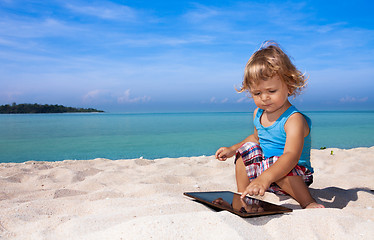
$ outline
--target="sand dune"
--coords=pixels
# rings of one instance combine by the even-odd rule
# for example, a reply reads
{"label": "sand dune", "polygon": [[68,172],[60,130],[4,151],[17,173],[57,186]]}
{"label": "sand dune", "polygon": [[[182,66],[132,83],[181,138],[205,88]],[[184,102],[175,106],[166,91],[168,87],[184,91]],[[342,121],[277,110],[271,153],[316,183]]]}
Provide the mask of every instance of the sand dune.
{"label": "sand dune", "polygon": [[312,150],[312,163],[316,170],[314,182],[311,186],[312,195],[328,208],[321,209],[302,210],[293,199],[268,193],[262,198],[267,201],[294,209],[293,213],[244,219],[225,211],[217,212],[184,196],[182,192],[189,191],[236,190],[233,161],[219,162],[212,157],[168,158],[152,160],[141,159],[119,160],[96,159],[80,161],[8,163],[0,163],[0,239],[200,239],[370,239],[374,234],[374,147],[346,150],[338,149]]}

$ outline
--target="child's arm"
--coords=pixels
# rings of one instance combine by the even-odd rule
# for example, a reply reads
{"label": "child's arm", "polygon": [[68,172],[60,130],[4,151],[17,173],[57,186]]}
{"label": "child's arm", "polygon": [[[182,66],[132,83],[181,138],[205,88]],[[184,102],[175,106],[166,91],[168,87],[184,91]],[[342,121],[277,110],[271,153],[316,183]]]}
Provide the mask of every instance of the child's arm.
{"label": "child's arm", "polygon": [[[226,159],[234,156],[236,152],[244,143],[249,142],[259,143],[259,141],[256,128],[254,128],[254,133],[251,135],[250,135],[242,141],[230,147],[222,147],[217,150],[215,154],[216,159],[220,160],[221,161],[225,161]],[[255,109],[253,116],[253,118],[256,114],[258,109]]]}
{"label": "child's arm", "polygon": [[215,156],[218,160],[223,161],[227,160],[227,158],[233,157],[240,146],[247,142],[253,142],[258,143],[258,139],[256,139],[256,135],[254,134],[253,134],[249,136],[242,141],[230,147],[222,147],[218,149],[215,155]]}
{"label": "child's arm", "polygon": [[291,116],[287,121],[285,125],[286,136],[286,142],[284,152],[278,159],[275,163],[250,183],[246,189],[242,194],[243,198],[246,194],[253,195],[264,195],[265,192],[269,187],[271,183],[276,182],[287,175],[297,164],[301,155],[303,147],[304,142],[304,138],[309,134],[309,127],[304,117],[300,113],[296,113]]}

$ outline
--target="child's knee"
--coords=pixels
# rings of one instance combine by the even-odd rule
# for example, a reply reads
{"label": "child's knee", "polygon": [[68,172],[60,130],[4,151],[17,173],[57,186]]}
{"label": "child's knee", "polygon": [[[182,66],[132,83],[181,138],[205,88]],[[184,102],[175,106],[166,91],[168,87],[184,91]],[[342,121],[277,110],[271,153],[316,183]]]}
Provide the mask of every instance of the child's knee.
{"label": "child's knee", "polygon": [[238,169],[236,170],[241,169],[241,170],[244,169],[245,171],[245,167],[243,159],[241,156],[241,155],[238,154],[235,160],[235,169]]}
{"label": "child's knee", "polygon": [[258,143],[252,142],[247,142],[243,144],[242,147],[245,146],[250,149],[254,148],[258,148],[259,147],[261,149],[260,145]]}
{"label": "child's knee", "polygon": [[258,143],[250,142],[245,142],[237,151],[237,156],[238,154],[244,158],[250,158],[256,156],[262,156],[263,154],[262,148],[261,147]]}

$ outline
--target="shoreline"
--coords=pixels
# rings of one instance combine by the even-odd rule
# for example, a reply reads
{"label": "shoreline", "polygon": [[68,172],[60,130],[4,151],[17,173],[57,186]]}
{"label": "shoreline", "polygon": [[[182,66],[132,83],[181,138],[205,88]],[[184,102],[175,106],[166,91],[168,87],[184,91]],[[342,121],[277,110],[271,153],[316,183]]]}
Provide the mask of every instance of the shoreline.
{"label": "shoreline", "polygon": [[288,197],[266,193],[263,200],[294,209],[293,213],[244,219],[225,211],[217,212],[184,196],[182,192],[193,191],[215,191],[221,190],[236,191],[233,159],[221,163],[212,156],[186,157],[177,158],[109,160],[100,158],[88,160],[69,160],[50,162],[29,161],[22,163],[0,163],[0,238],[9,239],[147,239],[182,239],[246,239],[250,237],[254,239],[298,239],[302,236],[306,236],[310,239],[318,239],[322,237],[328,239],[367,239],[374,234],[374,177],[372,173],[374,166],[374,146],[349,149],[328,148],[324,150],[313,149],[311,153],[312,166],[315,168],[314,181],[310,189],[313,196],[328,208],[321,209],[302,210],[294,200]]}
{"label": "shoreline", "polygon": [[[19,164],[34,163],[32,162],[39,163],[52,163],[56,162],[73,161],[85,161],[98,160],[119,161],[142,159],[151,161],[164,159],[168,159],[189,158],[210,157],[214,157],[214,155],[202,155],[198,156],[191,156],[171,157],[147,158],[145,158],[141,156],[137,158],[127,158],[111,159],[103,157],[92,158],[90,159],[74,159],[54,160],[49,161],[43,160],[27,160],[20,162],[1,162],[0,160],[0,165],[3,164]],[[347,148],[327,147],[313,148],[310,150],[315,151],[330,151],[341,150],[365,149],[367,149],[374,148],[374,144],[373,146],[368,146]]]}

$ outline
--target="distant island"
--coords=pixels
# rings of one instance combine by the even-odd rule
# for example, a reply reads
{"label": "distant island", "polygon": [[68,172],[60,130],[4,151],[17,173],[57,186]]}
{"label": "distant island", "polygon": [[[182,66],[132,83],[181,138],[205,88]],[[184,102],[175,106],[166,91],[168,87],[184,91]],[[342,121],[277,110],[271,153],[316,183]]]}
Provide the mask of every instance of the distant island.
{"label": "distant island", "polygon": [[0,108],[0,114],[14,114],[35,113],[68,113],[89,112],[104,112],[104,111],[91,108],[80,108],[66,107],[62,105],[52,105],[44,104],[46,105],[34,104],[18,104],[14,103],[11,105],[7,104],[5,105],[1,105]]}

